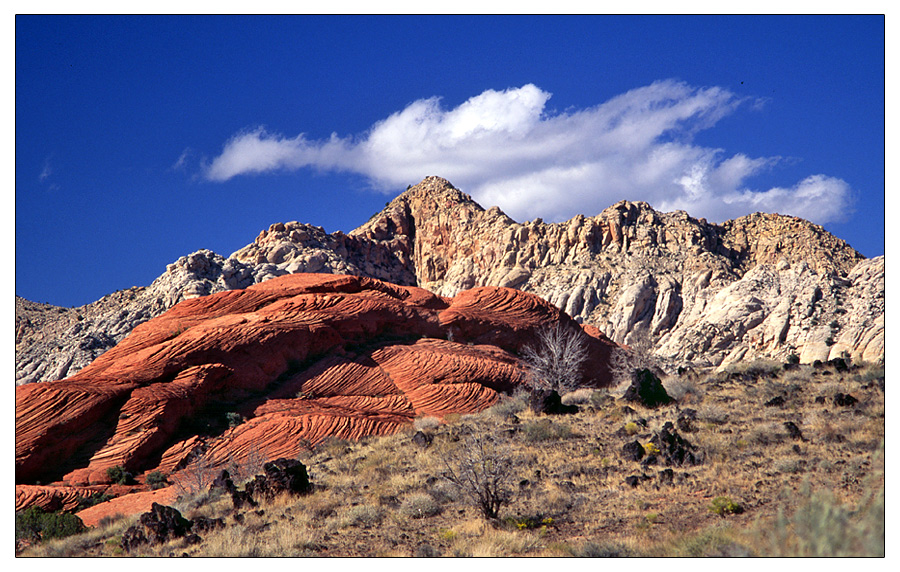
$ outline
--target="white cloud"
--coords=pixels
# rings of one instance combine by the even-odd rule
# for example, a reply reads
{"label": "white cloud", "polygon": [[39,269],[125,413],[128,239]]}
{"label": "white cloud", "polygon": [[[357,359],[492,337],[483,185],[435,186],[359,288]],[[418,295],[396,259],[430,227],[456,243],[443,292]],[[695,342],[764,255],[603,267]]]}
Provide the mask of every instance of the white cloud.
{"label": "white cloud", "polygon": [[309,140],[302,134],[290,139],[259,128],[234,135],[225,145],[222,153],[204,168],[207,179],[222,182],[238,175],[305,168],[354,172],[368,177],[376,188],[391,192],[433,174],[444,177],[486,206],[498,205],[514,219],[564,220],[577,214],[593,215],[621,199],[642,200],[661,210],[684,209],[693,215],[719,221],[760,210],[794,215],[822,223],[844,219],[850,210],[852,191],[843,180],[815,174],[790,187],[755,190],[746,186],[747,180],[778,163],[779,157],[752,158],[740,153],[725,157],[723,150],[693,145],[693,134],[711,127],[742,105],[755,106],[760,102],[745,100],[720,87],[696,88],[669,79],[626,92],[592,108],[557,114],[544,112],[551,94],[531,84],[503,91],[488,90],[447,111],[437,97],[417,101],[373,125],[368,132],[356,137]]}

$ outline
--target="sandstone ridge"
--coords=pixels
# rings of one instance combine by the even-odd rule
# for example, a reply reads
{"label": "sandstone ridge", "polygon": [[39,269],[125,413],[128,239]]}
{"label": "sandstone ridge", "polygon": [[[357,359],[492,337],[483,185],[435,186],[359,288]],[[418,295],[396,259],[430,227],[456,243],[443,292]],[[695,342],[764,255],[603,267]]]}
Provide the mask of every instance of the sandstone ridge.
{"label": "sandstone ridge", "polygon": [[[276,223],[227,259],[209,251],[199,251],[176,261],[151,286],[118,293],[78,310],[49,308],[40,315],[17,301],[17,384],[56,379],[71,375],[124,337],[134,327],[184,299],[247,286],[278,276],[307,272],[350,274],[421,287],[445,297],[478,286],[510,287],[539,295],[582,323],[594,325],[612,339],[652,353],[672,369],[682,365],[717,366],[754,358],[784,359],[793,354],[808,362],[845,356],[857,361],[880,361],[884,355],[884,256],[869,260],[821,227],[795,217],[758,213],[716,225],[682,212],[662,213],[641,202],[622,201],[591,217],[581,215],[562,223],[515,222],[496,207],[485,209],[441,177],[429,177],[397,197],[361,227],[347,234],[296,222]],[[84,313],[94,305],[106,310]],[[85,315],[76,322],[73,313]]]}
{"label": "sandstone ridge", "polygon": [[[584,328],[538,296],[511,289],[485,287],[463,292],[450,300],[422,289],[357,276],[303,273],[279,277],[250,287],[182,301],[167,312],[135,328],[124,340],[73,376],[62,380],[16,387],[16,483],[18,499],[44,499],[68,507],[76,492],[111,483],[106,470],[119,466],[139,476],[160,470],[176,483],[201,464],[210,471],[263,458],[293,457],[330,437],[350,439],[393,433],[410,426],[414,419],[480,411],[527,380],[525,369],[517,356],[524,345],[534,343],[539,329],[554,323],[585,332],[590,356],[580,382],[596,388],[610,383],[609,356],[615,345],[593,327]],[[38,483],[55,483],[58,494],[32,486]]]}

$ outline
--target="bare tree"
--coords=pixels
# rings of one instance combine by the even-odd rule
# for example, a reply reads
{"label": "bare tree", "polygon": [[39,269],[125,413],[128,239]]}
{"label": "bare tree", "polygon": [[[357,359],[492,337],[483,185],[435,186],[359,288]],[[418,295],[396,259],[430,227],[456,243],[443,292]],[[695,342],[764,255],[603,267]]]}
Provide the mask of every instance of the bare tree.
{"label": "bare tree", "polygon": [[512,499],[512,490],[510,486],[513,465],[511,459],[501,453],[490,438],[476,435],[468,438],[462,446],[453,454],[444,455],[444,461],[447,471],[442,475],[461,490],[479,509],[484,517],[489,520],[498,520],[500,508]]}
{"label": "bare tree", "polygon": [[576,327],[566,328],[559,321],[538,331],[538,346],[529,345],[523,348],[522,353],[530,374],[530,383],[533,389],[554,390],[561,394],[574,390],[579,386],[582,376],[582,369],[588,357],[587,340],[582,330]]}
{"label": "bare tree", "polygon": [[263,454],[254,442],[243,456],[237,457],[233,451],[229,451],[226,466],[232,478],[235,483],[241,483],[251,479],[258,474],[262,474],[264,466],[268,459]]}
{"label": "bare tree", "polygon": [[215,469],[210,458],[205,449],[198,449],[192,455],[191,459],[185,468],[181,471],[179,476],[175,482],[176,487],[182,497],[195,496],[205,493],[216,477]]}
{"label": "bare tree", "polygon": [[631,382],[636,371],[647,369],[652,371],[660,369],[652,353],[653,346],[649,334],[646,329],[632,331],[629,335],[629,345],[612,350],[610,357],[610,371],[614,387]]}

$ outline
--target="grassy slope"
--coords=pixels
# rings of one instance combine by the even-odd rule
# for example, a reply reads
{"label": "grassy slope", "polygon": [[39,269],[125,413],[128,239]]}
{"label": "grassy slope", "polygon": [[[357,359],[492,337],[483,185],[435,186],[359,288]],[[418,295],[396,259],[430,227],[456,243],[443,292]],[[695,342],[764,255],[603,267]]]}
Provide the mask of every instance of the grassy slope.
{"label": "grassy slope", "polygon": [[[203,543],[187,547],[180,539],[135,555],[260,556],[715,556],[724,555],[871,556],[884,554],[884,368],[865,368],[843,373],[807,367],[785,373],[778,364],[755,364],[723,373],[664,382],[678,403],[652,410],[633,405],[634,414],[624,410],[619,392],[577,392],[566,397],[582,406],[579,414],[548,418],[526,412],[523,397],[511,397],[481,414],[452,419],[443,426],[424,418],[416,423],[435,437],[427,450],[413,444],[410,433],[358,442],[331,442],[304,457],[316,492],[302,498],[284,498],[245,513],[238,524],[229,499],[205,496],[183,499],[177,507],[188,519],[201,515],[225,518],[226,529],[205,534]],[[501,524],[490,525],[454,486],[441,477],[449,460],[471,435],[492,435],[498,455],[514,462],[509,484],[513,501],[501,509]],[[676,468],[673,484],[659,484],[660,465],[645,467],[621,456],[626,441],[648,442],[654,431],[688,407],[697,410],[697,431],[679,433],[704,454],[703,464]],[[22,556],[123,555],[118,539],[130,522],[118,521],[74,537],[25,549]],[[709,510],[713,499],[721,495],[742,506],[743,513],[719,516]],[[860,401],[852,407],[836,407],[831,400],[836,392],[850,393]],[[803,433],[803,441],[789,437],[783,422],[793,421]],[[628,475],[652,476],[634,489],[624,483]],[[783,406],[764,405],[779,394],[786,399]]]}

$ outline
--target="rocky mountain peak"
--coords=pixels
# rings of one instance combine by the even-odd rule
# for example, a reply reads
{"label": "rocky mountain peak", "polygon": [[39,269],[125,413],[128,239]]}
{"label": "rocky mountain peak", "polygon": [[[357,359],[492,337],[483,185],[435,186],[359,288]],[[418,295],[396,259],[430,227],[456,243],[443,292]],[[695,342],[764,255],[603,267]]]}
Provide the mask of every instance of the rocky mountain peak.
{"label": "rocky mountain peak", "polygon": [[537,294],[580,322],[593,325],[616,342],[646,349],[673,365],[717,366],[752,357],[783,359],[794,353],[806,361],[846,356],[870,360],[883,359],[884,257],[870,261],[820,226],[792,216],[756,213],[715,225],[682,211],[660,212],[645,202],[621,200],[594,216],[578,215],[564,222],[514,221],[497,207],[484,208],[445,179],[430,176],[395,198],[363,225],[347,234],[295,221],[272,224],[251,243],[226,258],[205,250],[181,258],[150,286],[117,303],[101,304],[109,313],[74,323],[66,311],[66,332],[32,336],[17,310],[17,340],[44,339],[38,344],[17,343],[17,383],[51,379],[75,372],[121,339],[133,327],[185,299],[248,286],[282,275],[313,272],[365,276],[401,285],[419,286],[446,298],[478,286],[510,287]]}

